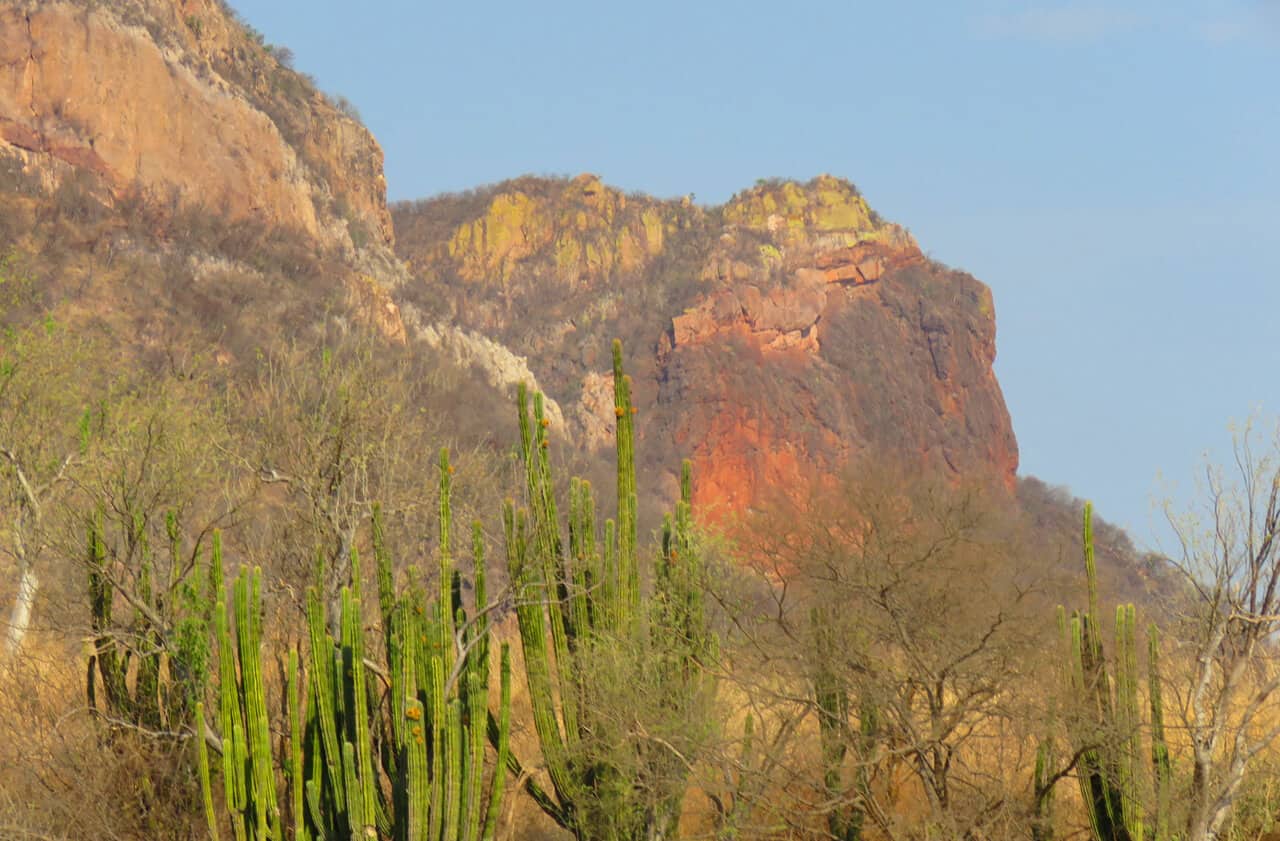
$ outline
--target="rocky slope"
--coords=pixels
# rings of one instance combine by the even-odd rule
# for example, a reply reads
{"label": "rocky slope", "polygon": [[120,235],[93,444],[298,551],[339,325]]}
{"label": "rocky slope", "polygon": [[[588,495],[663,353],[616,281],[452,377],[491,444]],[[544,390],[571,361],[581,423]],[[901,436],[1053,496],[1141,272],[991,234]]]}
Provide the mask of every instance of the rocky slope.
{"label": "rocky slope", "polygon": [[772,490],[831,475],[855,457],[887,458],[1013,486],[1018,450],[992,365],[995,353],[994,313],[989,289],[971,277],[928,261],[908,232],[879,218],[851,184],[826,175],[807,183],[765,182],[715,209],[621,193],[586,175],[570,180],[522,179],[473,193],[394,207],[398,248],[416,277],[403,296],[423,311],[488,334],[526,357],[567,414],[570,437],[591,448],[607,440],[612,421],[604,349],[611,334],[625,337],[636,367],[641,404],[650,407],[639,428],[664,465],[682,453],[694,457],[702,510],[735,511],[760,503]]}

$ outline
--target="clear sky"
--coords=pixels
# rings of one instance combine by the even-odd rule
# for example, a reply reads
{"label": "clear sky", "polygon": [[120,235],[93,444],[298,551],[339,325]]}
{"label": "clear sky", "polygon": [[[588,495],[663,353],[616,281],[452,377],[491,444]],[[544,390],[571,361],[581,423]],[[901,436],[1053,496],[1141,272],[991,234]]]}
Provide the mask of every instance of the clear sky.
{"label": "clear sky", "polygon": [[523,175],[595,172],[617,187],[717,203],[766,175],[805,178],[825,171],[852,179],[882,214],[909,227],[932,257],[975,274],[993,288],[998,315],[998,371],[1021,449],[1022,470],[1094,499],[1102,515],[1149,541],[1158,532],[1152,499],[1187,493],[1203,453],[1227,449],[1229,421],[1280,410],[1280,0],[1152,0],[989,2],[676,0],[564,2],[425,3],[418,0],[233,0],[233,5],[272,42],[287,45],[324,90],[352,99],[385,149],[390,196],[405,200]]}

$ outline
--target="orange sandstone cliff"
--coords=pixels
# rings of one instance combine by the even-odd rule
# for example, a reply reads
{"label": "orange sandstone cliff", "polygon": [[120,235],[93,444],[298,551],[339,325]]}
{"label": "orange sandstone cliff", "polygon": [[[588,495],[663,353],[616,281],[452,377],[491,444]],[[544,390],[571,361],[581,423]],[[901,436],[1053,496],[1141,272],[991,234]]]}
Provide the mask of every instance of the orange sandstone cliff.
{"label": "orange sandstone cliff", "polygon": [[297,229],[325,243],[350,242],[353,225],[363,229],[355,235],[390,243],[392,232],[386,207],[381,150],[367,130],[280,62],[254,34],[239,24],[217,0],[116,0],[110,4],[40,1],[7,3],[0,8],[0,151],[55,173],[62,164],[97,175],[115,198],[135,190],[269,226]]}

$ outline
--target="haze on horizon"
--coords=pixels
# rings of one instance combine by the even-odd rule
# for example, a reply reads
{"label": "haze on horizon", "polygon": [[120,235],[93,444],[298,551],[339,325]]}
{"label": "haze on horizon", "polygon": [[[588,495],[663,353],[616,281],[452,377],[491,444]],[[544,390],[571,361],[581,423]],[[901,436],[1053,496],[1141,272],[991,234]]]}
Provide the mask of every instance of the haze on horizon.
{"label": "haze on horizon", "polygon": [[618,187],[717,204],[761,177],[831,173],[854,180],[881,214],[909,227],[932,257],[971,272],[994,289],[999,329],[997,370],[1020,444],[1022,471],[1094,499],[1102,514],[1148,544],[1165,534],[1150,503],[1175,481],[1179,499],[1190,495],[1202,452],[1225,456],[1229,421],[1280,411],[1274,377],[1280,352],[1272,338],[1280,308],[1280,257],[1275,246],[1280,219],[1280,109],[1271,86],[1280,75],[1280,1],[1150,2],[800,3],[653,2],[642,6],[579,2],[421,5],[403,0],[372,0],[358,8],[331,0],[233,0],[237,10],[272,42],[288,46],[323,89],[352,100],[385,149],[390,197],[407,199],[469,188],[526,173],[594,172]]}

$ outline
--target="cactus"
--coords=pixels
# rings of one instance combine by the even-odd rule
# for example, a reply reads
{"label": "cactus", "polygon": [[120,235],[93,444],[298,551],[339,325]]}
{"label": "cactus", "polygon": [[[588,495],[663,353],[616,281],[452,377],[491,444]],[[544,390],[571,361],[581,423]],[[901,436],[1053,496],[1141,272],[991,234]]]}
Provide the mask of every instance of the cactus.
{"label": "cactus", "polygon": [[[1075,711],[1068,728],[1072,743],[1079,753],[1077,775],[1092,834],[1097,841],[1143,841],[1146,831],[1147,798],[1141,735],[1144,725],[1139,701],[1136,630],[1136,610],[1132,604],[1119,606],[1115,614],[1114,651],[1109,660],[1103,649],[1092,526],[1092,507],[1087,502],[1084,509],[1083,536],[1089,607],[1067,618],[1065,609],[1059,606],[1059,624],[1067,659],[1067,678]],[[1168,836],[1167,808],[1171,776],[1164,730],[1158,666],[1158,640],[1153,627],[1149,634],[1149,669],[1148,683],[1156,813],[1155,841],[1165,841]]]}
{"label": "cactus", "polygon": [[1054,789],[1052,776],[1055,757],[1054,744],[1051,737],[1045,737],[1038,743],[1034,768],[1033,785],[1034,808],[1031,830],[1033,841],[1053,841],[1053,817]]}
{"label": "cactus", "polygon": [[660,655],[631,657],[661,699],[670,721],[688,720],[709,685],[701,666],[716,650],[703,613],[698,555],[692,533],[689,463],[682,470],[682,495],[674,515],[667,518],[654,572],[654,592],[647,598],[641,595],[638,558],[634,417],[630,378],[623,373],[621,344],[613,343],[616,432],[617,518],[605,522],[603,543],[599,538],[593,488],[577,478],[568,484],[567,518],[562,524],[550,459],[549,424],[541,394],[533,394],[532,409],[524,386],[518,390],[518,414],[528,507],[520,510],[509,500],[503,515],[507,561],[516,596],[516,612],[535,727],[552,787],[549,793],[527,782],[526,789],[544,811],[581,841],[661,836],[672,829],[679,816],[687,768],[670,747],[633,737],[609,748],[642,759],[631,769],[588,745],[606,731],[608,711],[596,703],[606,688],[587,658],[614,647],[612,660],[628,659],[627,645]]}
{"label": "cactus", "polygon": [[[460,603],[459,575],[451,564],[449,503],[450,469],[446,452],[440,459],[441,502],[441,596],[430,603],[418,588],[396,595],[379,510],[374,511],[373,530],[385,659],[378,669],[389,691],[383,695],[370,668],[359,589],[359,556],[352,552],[352,585],[341,589],[337,637],[328,630],[319,589],[311,588],[307,598],[308,680],[301,680],[298,651],[289,651],[285,695],[289,737],[283,760],[287,808],[281,808],[276,787],[276,757],[267,727],[261,665],[260,572],[242,571],[235,585],[234,638],[222,603],[217,612],[224,797],[237,841],[263,841],[267,839],[388,838],[397,841],[492,841],[504,792],[510,720],[510,659],[507,645],[501,648],[499,713],[495,725],[496,760],[485,797],[485,743],[489,722],[489,621],[482,609],[470,622]],[[477,597],[484,608],[483,543],[477,527],[474,542]],[[216,821],[211,796],[204,797],[212,834],[216,840]],[[207,755],[198,751],[201,781],[209,777]]]}
{"label": "cactus", "polygon": [[1151,721],[1151,751],[1155,792],[1155,841],[1170,841],[1170,826],[1172,767],[1169,748],[1165,735],[1162,689],[1162,680],[1159,665],[1160,655],[1158,629],[1153,623],[1148,628],[1148,691]]}
{"label": "cactus", "polygon": [[846,756],[851,745],[856,748],[856,768],[852,785],[856,797],[850,805],[833,807],[827,816],[828,832],[835,841],[855,841],[860,838],[866,817],[864,804],[870,797],[871,754],[878,725],[876,707],[866,699],[859,703],[856,735],[850,720],[852,705],[847,686],[830,662],[831,653],[838,648],[829,635],[830,621],[820,609],[813,609],[810,620],[814,638],[815,660],[811,678],[814,701],[817,710],[822,759],[824,796],[833,804],[842,803],[848,796],[844,768]]}

